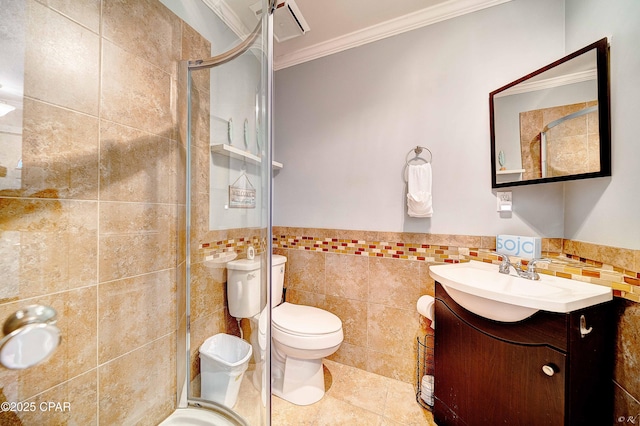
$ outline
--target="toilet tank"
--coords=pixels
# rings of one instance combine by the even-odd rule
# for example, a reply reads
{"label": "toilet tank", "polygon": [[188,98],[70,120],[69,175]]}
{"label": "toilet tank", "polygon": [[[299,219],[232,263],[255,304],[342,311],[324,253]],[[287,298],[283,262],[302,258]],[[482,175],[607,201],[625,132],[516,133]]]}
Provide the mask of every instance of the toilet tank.
{"label": "toilet tank", "polygon": [[272,302],[271,306],[274,307],[280,303],[282,298],[284,281],[285,265],[287,258],[281,255],[277,255],[273,254],[272,257]]}
{"label": "toilet tank", "polygon": [[261,309],[261,265],[260,258],[252,259],[238,259],[227,263],[227,293],[229,314],[235,318],[250,318],[260,313]]}

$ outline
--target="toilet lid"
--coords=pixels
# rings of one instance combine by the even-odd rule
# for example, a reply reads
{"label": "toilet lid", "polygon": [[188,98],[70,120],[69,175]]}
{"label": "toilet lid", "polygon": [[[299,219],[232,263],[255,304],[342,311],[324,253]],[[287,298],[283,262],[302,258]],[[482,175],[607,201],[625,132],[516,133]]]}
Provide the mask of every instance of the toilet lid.
{"label": "toilet lid", "polygon": [[309,306],[292,304],[285,302],[272,310],[272,321],[274,326],[285,332],[303,335],[316,335],[327,334],[336,332],[342,328],[342,322],[336,315],[321,309]]}

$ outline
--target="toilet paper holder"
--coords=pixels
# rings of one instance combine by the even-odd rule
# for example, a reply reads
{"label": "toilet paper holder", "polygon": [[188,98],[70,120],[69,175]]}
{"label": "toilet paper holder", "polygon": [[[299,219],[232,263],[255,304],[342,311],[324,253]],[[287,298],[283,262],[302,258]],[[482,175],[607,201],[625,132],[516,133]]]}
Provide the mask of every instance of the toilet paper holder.
{"label": "toilet paper holder", "polygon": [[418,300],[416,306],[418,313],[425,317],[431,321],[430,327],[435,330],[435,318],[434,314],[435,304],[435,300],[433,296],[427,295],[422,295]]}
{"label": "toilet paper holder", "polygon": [[43,305],[31,305],[15,312],[6,319],[3,326],[4,337],[0,341],[0,364],[9,369],[25,369],[36,365],[48,359],[59,345],[61,340],[61,333],[56,324],[57,320],[57,312],[52,307]]}

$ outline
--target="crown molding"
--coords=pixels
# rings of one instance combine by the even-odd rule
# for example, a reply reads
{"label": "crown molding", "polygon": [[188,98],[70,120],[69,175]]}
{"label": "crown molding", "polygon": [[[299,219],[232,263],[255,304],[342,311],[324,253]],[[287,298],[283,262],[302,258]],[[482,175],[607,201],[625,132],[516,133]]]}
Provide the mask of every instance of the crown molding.
{"label": "crown molding", "polygon": [[505,96],[525,93],[557,87],[571,84],[594,80],[597,78],[597,69],[568,74],[560,76],[532,82],[523,82],[509,88],[493,96],[496,98]]}
{"label": "crown molding", "polygon": [[242,21],[228,4],[225,0],[202,0],[204,4],[216,14],[239,38],[244,39],[252,32],[246,28]]}
{"label": "crown molding", "polygon": [[480,10],[512,1],[513,0],[449,0],[449,1],[412,13],[357,31],[274,58],[274,71],[326,56],[376,41],[399,34],[460,16]]}

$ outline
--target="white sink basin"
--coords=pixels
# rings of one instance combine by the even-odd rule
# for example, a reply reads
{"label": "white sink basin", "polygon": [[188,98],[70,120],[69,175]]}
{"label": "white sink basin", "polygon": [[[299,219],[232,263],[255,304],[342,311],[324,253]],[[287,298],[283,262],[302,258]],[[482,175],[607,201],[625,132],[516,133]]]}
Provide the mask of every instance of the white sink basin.
{"label": "white sink basin", "polygon": [[530,280],[518,277],[512,269],[512,275],[498,273],[498,265],[472,261],[467,263],[449,264],[430,266],[430,276],[441,284],[452,299],[469,311],[486,318],[503,322],[516,322],[527,318],[540,310],[559,313],[566,313],[612,300],[612,290],[608,287],[542,274],[540,280]]}

